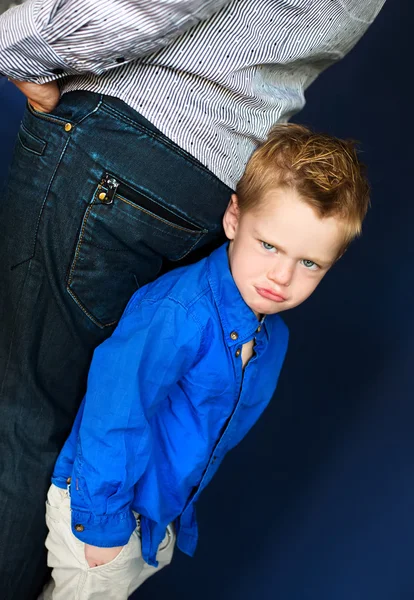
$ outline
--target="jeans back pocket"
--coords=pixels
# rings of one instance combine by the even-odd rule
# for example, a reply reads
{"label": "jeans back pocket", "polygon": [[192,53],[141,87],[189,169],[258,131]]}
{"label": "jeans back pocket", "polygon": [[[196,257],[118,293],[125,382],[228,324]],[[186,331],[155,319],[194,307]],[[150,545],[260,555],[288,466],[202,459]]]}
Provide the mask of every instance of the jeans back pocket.
{"label": "jeans back pocket", "polygon": [[128,300],[138,288],[155,279],[161,268],[164,260],[178,261],[188,254],[201,240],[208,231],[185,216],[170,208],[166,202],[152,194],[150,190],[134,187],[111,173],[105,173],[97,186],[84,215],[68,277],[67,290],[78,305],[98,327],[112,326],[118,321]]}
{"label": "jeans back pocket", "polygon": [[18,139],[22,147],[26,150],[35,154],[39,156],[43,155],[44,152],[47,145],[47,142],[29,131],[22,122],[18,134]]}

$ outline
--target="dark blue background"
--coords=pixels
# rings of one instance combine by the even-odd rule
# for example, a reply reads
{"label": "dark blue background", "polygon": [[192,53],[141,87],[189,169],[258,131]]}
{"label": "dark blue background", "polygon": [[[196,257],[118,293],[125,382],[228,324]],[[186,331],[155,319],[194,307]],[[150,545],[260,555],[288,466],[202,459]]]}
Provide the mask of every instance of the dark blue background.
{"label": "dark blue background", "polygon": [[[411,312],[414,296],[414,205],[412,181],[413,135],[408,91],[413,69],[411,58],[412,12],[410,0],[388,0],[377,20],[355,49],[339,64],[329,70],[309,89],[307,107],[295,120],[343,137],[360,139],[372,184],[372,205],[361,240],[357,241],[306,304],[285,316],[291,331],[290,349],[274,402],[244,442],[230,454],[199,504],[201,540],[194,560],[177,553],[172,567],[151,580],[136,595],[142,600],[157,598],[188,600],[226,599],[335,600],[414,600],[414,428],[413,377],[414,367],[414,322]],[[21,96],[2,79],[0,85],[0,178],[4,177],[23,104]]]}

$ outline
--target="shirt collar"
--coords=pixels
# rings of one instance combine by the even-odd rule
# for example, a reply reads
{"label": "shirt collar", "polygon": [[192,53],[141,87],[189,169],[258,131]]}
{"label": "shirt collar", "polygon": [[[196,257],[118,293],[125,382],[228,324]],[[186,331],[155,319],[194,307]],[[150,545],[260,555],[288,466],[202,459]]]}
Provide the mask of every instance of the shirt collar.
{"label": "shirt collar", "polygon": [[270,324],[268,317],[259,322],[253,311],[248,306],[243,299],[236,285],[230,270],[227,251],[228,249],[228,242],[212,252],[208,259],[207,265],[208,279],[218,311],[228,346],[244,343],[249,340],[264,327],[268,335],[270,334],[269,328]]}

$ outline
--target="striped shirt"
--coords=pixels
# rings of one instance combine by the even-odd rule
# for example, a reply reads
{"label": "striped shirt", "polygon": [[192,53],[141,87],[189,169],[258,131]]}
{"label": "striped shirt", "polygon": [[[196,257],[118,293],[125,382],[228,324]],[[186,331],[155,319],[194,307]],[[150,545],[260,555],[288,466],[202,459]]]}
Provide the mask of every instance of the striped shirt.
{"label": "striped shirt", "polygon": [[275,122],[285,122],[304,105],[304,91],[324,69],[344,56],[355,44],[375,18],[386,0],[43,0],[26,0],[23,4],[13,7],[0,16],[0,72],[12,78],[41,83],[59,78],[62,93],[74,90],[86,90],[118,97],[138,111],[178,145],[196,158],[226,184],[234,188],[252,151]]}

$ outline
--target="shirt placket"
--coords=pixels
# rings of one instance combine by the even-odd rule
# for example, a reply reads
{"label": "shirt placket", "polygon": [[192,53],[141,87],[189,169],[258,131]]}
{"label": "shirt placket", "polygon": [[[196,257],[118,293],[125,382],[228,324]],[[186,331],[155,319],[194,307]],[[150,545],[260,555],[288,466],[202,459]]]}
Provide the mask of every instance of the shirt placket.
{"label": "shirt placket", "polygon": [[[228,420],[223,432],[217,442],[213,451],[206,469],[198,487],[191,500],[190,504],[196,501],[204,488],[208,485],[215,473],[218,467],[215,463],[223,458],[226,454],[231,441],[237,432],[238,422],[238,416],[240,412],[241,401],[245,394],[245,390],[249,388],[249,384],[254,370],[254,364],[257,359],[257,353],[252,357],[244,369],[242,369],[241,351],[242,343],[238,346],[231,346],[229,350],[232,354],[232,360],[235,376],[235,401],[234,408]],[[232,331],[230,336],[233,341],[238,340],[238,335],[236,331]],[[261,328],[261,324],[257,328],[256,333],[260,332]]]}

